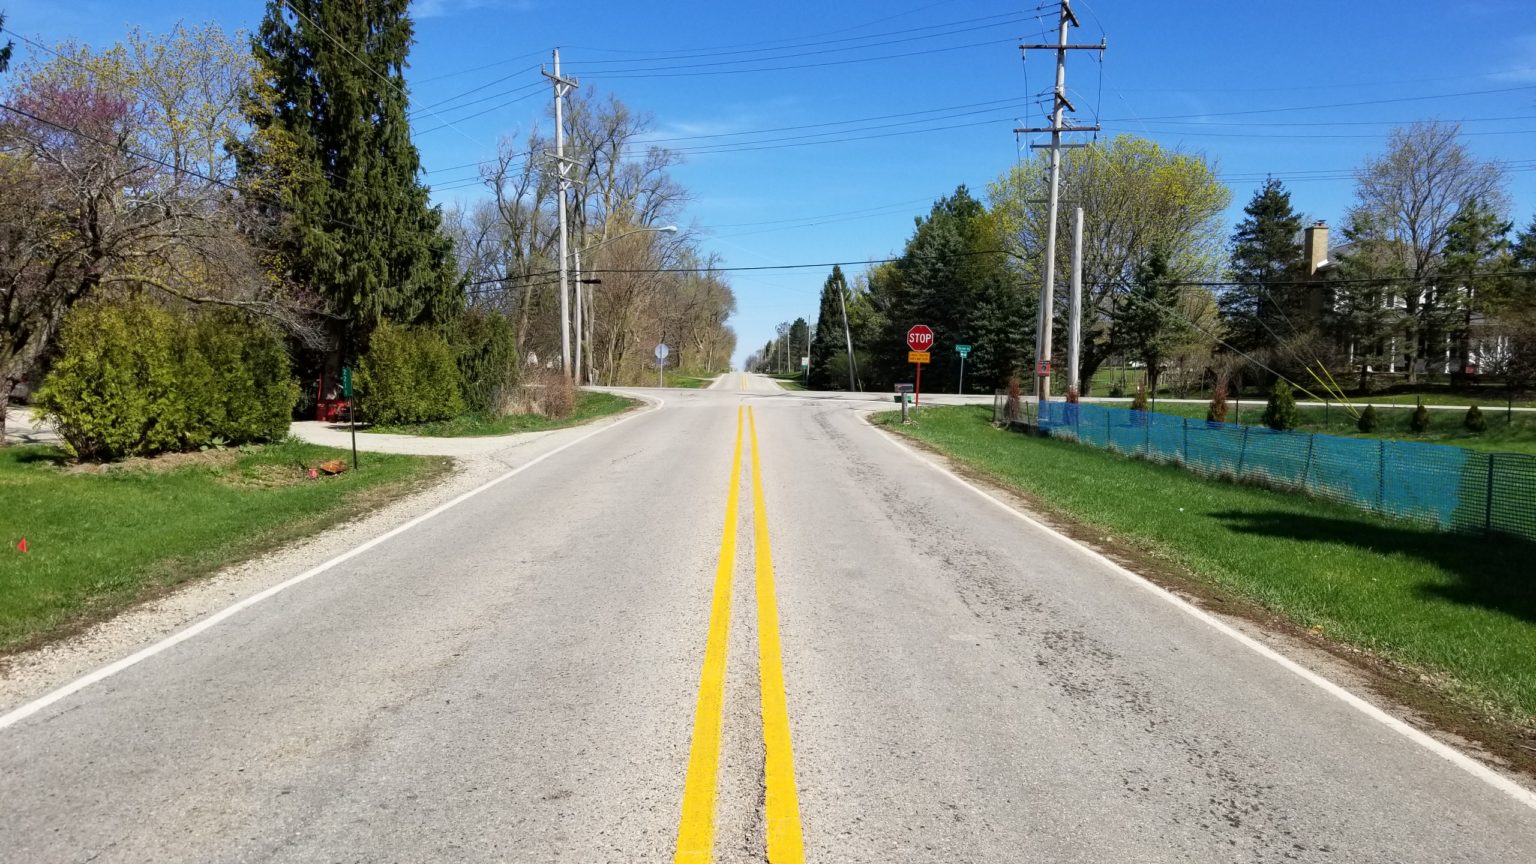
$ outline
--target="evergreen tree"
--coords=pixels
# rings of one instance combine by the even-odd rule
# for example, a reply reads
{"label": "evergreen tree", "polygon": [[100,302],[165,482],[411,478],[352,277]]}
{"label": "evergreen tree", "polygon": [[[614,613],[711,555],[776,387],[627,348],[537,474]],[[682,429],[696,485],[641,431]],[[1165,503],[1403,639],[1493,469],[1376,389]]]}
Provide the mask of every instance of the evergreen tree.
{"label": "evergreen tree", "polygon": [[839,266],[835,264],[822,289],[814,337],[810,351],[809,388],[815,390],[842,389],[848,382],[846,360],[840,367],[841,376],[833,372],[833,358],[847,355],[847,342],[843,324],[844,309],[850,298],[846,280]]}
{"label": "evergreen tree", "polygon": [[1147,380],[1152,393],[1156,393],[1161,367],[1170,350],[1185,333],[1185,327],[1176,314],[1180,289],[1168,272],[1167,259],[1155,249],[1138,268],[1134,283],[1119,301],[1112,315],[1112,342],[1145,364]]}
{"label": "evergreen tree", "polygon": [[1269,177],[1244,209],[1245,216],[1231,237],[1231,272],[1235,285],[1227,289],[1220,299],[1221,310],[1229,331],[1228,341],[1241,350],[1248,351],[1263,347],[1277,347],[1276,333],[1284,337],[1295,335],[1294,328],[1305,326],[1302,286],[1289,284],[1300,274],[1303,266],[1303,247],[1297,239],[1302,227],[1300,217],[1292,208],[1290,194],[1279,180]]}
{"label": "evergreen tree", "polygon": [[1519,233],[1511,247],[1511,260],[1514,268],[1523,270],[1536,269],[1536,216],[1533,216],[1531,222],[1524,230]]}
{"label": "evergreen tree", "polygon": [[[2,47],[0,47],[0,73],[5,72],[8,68],[13,49],[13,43],[9,41]],[[5,19],[3,15],[0,15],[0,27],[4,26]]]}
{"label": "evergreen tree", "polygon": [[1299,425],[1300,417],[1291,385],[1282,378],[1274,383],[1261,421],[1272,430],[1282,431],[1294,429]]}
{"label": "evergreen tree", "polygon": [[909,377],[913,368],[905,363],[904,335],[913,324],[928,324],[937,335],[930,367],[924,370],[924,387],[938,393],[956,387],[958,357],[952,349],[957,342],[975,346],[967,365],[967,379],[977,387],[1001,387],[1026,362],[1034,328],[1034,302],[1024,294],[1021,278],[1009,270],[1006,257],[995,252],[1006,247],[999,220],[961,186],[950,196],[935,203],[927,217],[920,219],[898,262],[875,270],[870,277],[871,300],[881,313],[887,330],[872,342],[855,343],[869,351],[876,367],[869,371],[876,387]]}
{"label": "evergreen tree", "polygon": [[809,354],[809,345],[811,330],[809,323],[802,317],[795,320],[790,326],[788,333],[788,371],[797,372],[801,371],[800,360]]}
{"label": "evergreen tree", "polygon": [[462,300],[450,239],[440,230],[441,212],[429,204],[428,191],[420,182],[420,155],[411,141],[404,73],[414,31],[405,0],[355,0],[346,4],[313,0],[270,0],[252,47],[259,71],[245,110],[253,132],[236,149],[242,180],[253,193],[280,200],[283,211],[272,233],[286,275],[302,291],[313,291],[340,317],[334,334],[344,355],[361,354],[373,328],[382,321],[405,324],[446,322],[458,312]]}
{"label": "evergreen tree", "polygon": [[1445,283],[1442,303],[1447,329],[1452,337],[1458,362],[1452,374],[1460,374],[1472,361],[1472,322],[1475,312],[1486,309],[1485,299],[1496,299],[1501,293],[1502,272],[1510,268],[1508,233],[1513,229],[1513,224],[1500,218],[1496,212],[1478,199],[1465,201],[1448,226],[1442,268]]}

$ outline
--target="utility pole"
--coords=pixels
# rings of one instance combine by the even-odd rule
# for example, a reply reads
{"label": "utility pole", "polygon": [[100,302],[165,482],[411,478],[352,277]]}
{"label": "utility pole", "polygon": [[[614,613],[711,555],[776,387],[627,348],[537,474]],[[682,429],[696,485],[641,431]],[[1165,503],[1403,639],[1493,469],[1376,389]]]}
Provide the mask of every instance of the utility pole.
{"label": "utility pole", "polygon": [[553,72],[547,71],[541,67],[541,74],[551,80],[553,86],[556,127],[556,159],[558,175],[559,268],[561,329],[562,371],[569,378],[576,374],[572,364],[571,339],[570,297],[568,277],[567,178],[568,164],[564,158],[563,102],[566,94],[579,85],[576,80],[562,77],[560,71],[560,55],[557,47],[553,52]]}
{"label": "utility pole", "polygon": [[580,387],[586,380],[583,363],[583,352],[585,321],[583,313],[583,283],[581,275],[580,245],[578,242],[572,252],[574,276],[573,285],[575,297],[574,310],[575,314],[574,357],[575,383]]}
{"label": "utility pole", "polygon": [[843,290],[839,287],[838,294],[845,332],[845,338],[849,371],[850,392],[856,392],[855,381],[856,377],[855,362],[850,330],[846,310],[846,304]]}
{"label": "utility pole", "polygon": [[1068,388],[1078,388],[1078,395],[1081,395],[1079,371],[1081,335],[1081,288],[1083,229],[1084,212],[1081,207],[1077,207],[1074,214],[1070,286],[1069,325]]}
{"label": "utility pole", "polygon": [[1099,126],[1066,125],[1064,112],[1077,110],[1065,94],[1066,55],[1069,50],[1104,50],[1106,44],[1068,44],[1069,26],[1082,26],[1071,9],[1070,0],[1060,0],[1057,43],[1019,45],[1021,52],[1036,49],[1055,51],[1056,55],[1056,68],[1053,106],[1050,127],[1031,127],[1015,129],[1016,134],[1049,132],[1051,136],[1050,146],[1048,216],[1044,254],[1044,263],[1036,346],[1036,395],[1040,404],[1049,399],[1050,383],[1049,363],[1052,353],[1052,341],[1056,239],[1059,193],[1060,152],[1063,147],[1061,137],[1064,132],[1097,131]]}

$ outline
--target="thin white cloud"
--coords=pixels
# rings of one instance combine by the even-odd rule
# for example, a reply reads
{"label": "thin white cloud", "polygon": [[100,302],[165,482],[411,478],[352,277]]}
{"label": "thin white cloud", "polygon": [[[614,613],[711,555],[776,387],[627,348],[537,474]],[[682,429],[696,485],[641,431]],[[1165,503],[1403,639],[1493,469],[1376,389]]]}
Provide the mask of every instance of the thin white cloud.
{"label": "thin white cloud", "polygon": [[514,12],[526,12],[535,8],[534,0],[416,0],[411,9],[412,17],[418,20],[447,17],[485,9]]}
{"label": "thin white cloud", "polygon": [[1503,68],[1490,73],[1488,77],[1493,80],[1520,83],[1536,82],[1536,33],[1513,37],[1508,43],[1510,47],[1508,61]]}

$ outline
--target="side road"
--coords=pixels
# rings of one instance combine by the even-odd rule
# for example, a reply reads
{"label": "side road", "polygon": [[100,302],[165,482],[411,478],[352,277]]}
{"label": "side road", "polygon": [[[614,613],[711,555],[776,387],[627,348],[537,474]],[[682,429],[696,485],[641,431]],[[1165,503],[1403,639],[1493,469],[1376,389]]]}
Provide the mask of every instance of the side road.
{"label": "side road", "polygon": [[[61,685],[154,643],[244,597],[248,597],[394,529],[435,508],[591,433],[661,407],[663,401],[645,394],[625,392],[647,402],[646,407],[577,427],[491,438],[416,438],[412,436],[358,434],[359,451],[454,457],[455,470],[440,481],[385,506],[354,522],[334,528],[287,548],[231,567],[215,575],[189,583],[164,597],[138,606],[77,634],[29,652],[0,659],[0,715]],[[307,441],[337,447],[351,446],[347,429],[330,429],[328,424],[294,423],[293,434]],[[22,411],[12,411],[11,421],[26,421],[29,438],[7,436],[13,442],[43,443],[55,439]]]}

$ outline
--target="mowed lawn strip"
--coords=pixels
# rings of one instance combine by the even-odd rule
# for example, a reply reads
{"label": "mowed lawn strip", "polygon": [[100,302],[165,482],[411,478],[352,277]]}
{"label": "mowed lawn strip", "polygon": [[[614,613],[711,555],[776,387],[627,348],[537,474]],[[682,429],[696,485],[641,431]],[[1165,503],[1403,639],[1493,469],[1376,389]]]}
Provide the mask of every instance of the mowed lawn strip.
{"label": "mowed lawn strip", "polygon": [[1444,534],[1386,520],[1329,502],[1258,488],[1202,479],[1177,467],[1154,464],[1079,445],[993,428],[989,406],[924,408],[915,425],[902,427],[895,411],[876,415],[873,421],[924,442],[986,476],[1027,493],[1049,511],[1104,534],[1186,574],[1253,601],[1323,635],[1429,673],[1433,685],[1452,700],[1483,715],[1531,729],[1536,722],[1536,547],[1513,540]]}
{"label": "mowed lawn strip", "polygon": [[[69,469],[60,450],[43,445],[0,448],[0,588],[0,654],[37,644],[192,578],[205,575],[231,563],[296,542],[324,528],[381,505],[448,470],[449,460],[365,453],[359,470],[309,481],[303,469],[333,458],[349,458],[351,454],[290,440],[267,446],[202,454],[181,467],[123,466],[101,473]],[[15,546],[25,536],[31,551],[22,554]]]}
{"label": "mowed lawn strip", "polygon": [[570,416],[556,419],[536,414],[513,414],[497,417],[469,414],[449,420],[427,423],[395,426],[383,425],[368,427],[367,431],[394,434],[405,434],[432,437],[482,437],[531,432],[549,431],[579,425],[633,408],[643,404],[638,400],[605,392],[578,391],[576,409]]}

